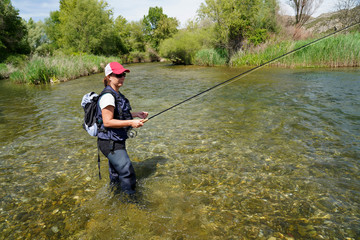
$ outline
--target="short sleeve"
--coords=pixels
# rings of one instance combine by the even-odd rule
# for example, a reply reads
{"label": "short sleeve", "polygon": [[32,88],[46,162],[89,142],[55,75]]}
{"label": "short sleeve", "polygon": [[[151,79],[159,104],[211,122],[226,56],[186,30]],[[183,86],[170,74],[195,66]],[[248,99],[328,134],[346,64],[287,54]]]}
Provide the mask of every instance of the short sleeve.
{"label": "short sleeve", "polygon": [[110,105],[110,106],[114,106],[115,108],[115,99],[111,93],[105,93],[107,94],[102,95],[99,102],[100,109],[102,109]]}

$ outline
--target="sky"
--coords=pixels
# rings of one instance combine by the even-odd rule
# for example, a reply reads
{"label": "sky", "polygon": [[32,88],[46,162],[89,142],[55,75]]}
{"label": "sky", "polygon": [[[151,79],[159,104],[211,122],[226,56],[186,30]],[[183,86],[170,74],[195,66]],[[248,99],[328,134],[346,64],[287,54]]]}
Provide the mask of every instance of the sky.
{"label": "sky", "polygon": [[[205,0],[132,0],[130,4],[128,0],[106,0],[113,12],[113,17],[115,18],[120,15],[124,17],[129,21],[137,21],[147,15],[149,7],[153,7],[157,6],[163,8],[163,12],[170,17],[176,17],[180,22],[182,27],[184,27],[189,19],[194,19],[196,16],[201,3],[205,2]],[[13,6],[20,11],[19,15],[27,21],[31,18],[35,21],[43,20],[48,17],[51,11],[59,10],[59,0],[11,0]],[[318,11],[314,13],[314,17],[318,16],[323,13],[335,11],[335,3],[339,0],[323,0],[323,3]],[[289,0],[279,0],[282,9],[282,13],[290,15],[294,15],[292,9],[285,3]]]}

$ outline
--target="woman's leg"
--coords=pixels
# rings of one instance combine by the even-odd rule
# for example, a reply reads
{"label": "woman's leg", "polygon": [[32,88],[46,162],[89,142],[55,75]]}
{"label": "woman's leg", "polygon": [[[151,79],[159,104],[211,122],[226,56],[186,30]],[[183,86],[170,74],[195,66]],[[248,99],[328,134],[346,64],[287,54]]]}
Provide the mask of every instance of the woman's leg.
{"label": "woman's leg", "polygon": [[107,159],[108,158],[111,165],[116,171],[118,175],[120,182],[120,184],[122,191],[128,194],[132,194],[135,193],[136,181],[136,177],[134,169],[127,153],[126,149],[119,149],[121,150],[116,150],[107,155]]}
{"label": "woman's leg", "polygon": [[109,170],[110,183],[114,185],[118,184],[120,181],[119,176],[117,172],[113,166],[112,165],[110,161],[111,160],[108,160]]}

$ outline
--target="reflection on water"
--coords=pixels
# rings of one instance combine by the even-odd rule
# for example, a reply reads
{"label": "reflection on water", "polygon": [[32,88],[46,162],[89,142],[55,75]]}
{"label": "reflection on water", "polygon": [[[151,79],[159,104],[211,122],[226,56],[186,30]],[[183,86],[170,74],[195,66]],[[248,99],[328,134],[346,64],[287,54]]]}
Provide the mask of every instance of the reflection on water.
{"label": "reflection on water", "polygon": [[[100,92],[102,75],[95,75],[52,86],[14,86],[6,81],[0,81],[0,158],[1,198],[0,239],[245,239],[357,239],[360,235],[360,181],[359,177],[360,133],[360,83],[359,70],[290,70],[265,68],[150,120],[138,133],[138,138],[128,140],[128,149],[138,175],[139,203],[135,204],[123,202],[109,190],[106,159],[102,156],[102,180],[98,179],[96,161],[96,139],[89,136],[81,129],[82,113],[80,103],[82,95],[90,91]],[[147,110],[153,115],[207,88],[238,74],[240,69],[169,66],[161,64],[128,65],[131,71],[122,90],[131,101],[134,110]]]}

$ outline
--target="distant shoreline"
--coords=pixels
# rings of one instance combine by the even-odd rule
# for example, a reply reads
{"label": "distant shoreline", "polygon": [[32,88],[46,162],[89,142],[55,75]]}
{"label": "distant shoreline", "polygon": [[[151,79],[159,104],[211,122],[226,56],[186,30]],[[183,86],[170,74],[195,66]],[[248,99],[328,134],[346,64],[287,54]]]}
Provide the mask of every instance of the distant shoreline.
{"label": "distant shoreline", "polygon": [[[102,72],[104,67],[108,62],[113,61],[121,62],[121,57],[108,57],[84,54],[82,55],[63,55],[47,57],[32,57],[29,61],[25,61],[17,64],[24,67],[15,67],[10,64],[0,64],[0,79],[9,78],[11,82],[18,84],[43,84],[67,81],[91,74]],[[350,67],[360,67],[360,31],[347,34],[342,34],[331,38],[325,39],[317,43],[276,61],[268,66],[291,68],[327,68]],[[247,66],[257,66],[285,53],[311,42],[312,40],[304,41],[285,41],[278,43],[269,44],[265,47],[255,50],[240,52],[231,58],[229,64],[210,64],[208,59],[202,59],[201,64],[195,64],[195,65],[240,67]]]}

